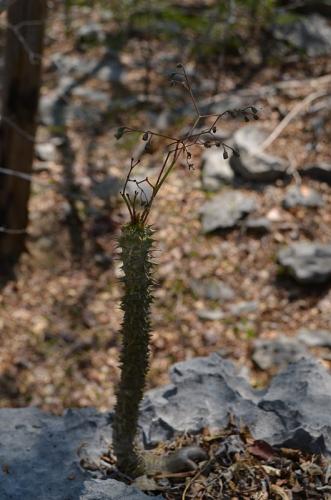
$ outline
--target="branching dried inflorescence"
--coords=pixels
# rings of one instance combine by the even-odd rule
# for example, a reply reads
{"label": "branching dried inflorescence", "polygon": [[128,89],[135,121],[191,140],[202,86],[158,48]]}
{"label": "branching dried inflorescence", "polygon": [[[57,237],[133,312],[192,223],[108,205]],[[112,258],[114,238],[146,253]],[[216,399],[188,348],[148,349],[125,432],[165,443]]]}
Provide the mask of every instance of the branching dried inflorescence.
{"label": "branching dried inflorescence", "polygon": [[[194,166],[191,150],[195,146],[207,148],[216,147],[221,149],[223,158],[228,159],[230,155],[239,156],[239,152],[229,145],[219,140],[216,134],[218,122],[227,115],[233,118],[241,117],[247,122],[252,119],[258,120],[258,111],[253,105],[245,108],[228,110],[219,114],[202,114],[193,92],[191,83],[186,70],[182,64],[177,64],[177,71],[170,75],[171,85],[181,85],[188,92],[194,108],[196,116],[193,124],[186,135],[182,138],[174,137],[149,130],[141,130],[124,126],[119,128],[114,136],[118,139],[129,133],[141,133],[142,140],[146,142],[144,153],[152,153],[152,142],[154,138],[162,138],[167,142],[165,149],[165,155],[154,183],[147,177],[139,181],[133,177],[134,170],[141,161],[132,158],[130,166],[121,195],[125,202],[130,213],[131,221],[145,224],[149,215],[154,200],[159,190],[178,161],[182,158],[190,171]],[[134,183],[137,188],[132,195],[127,191],[128,183]],[[147,197],[144,189],[147,185],[152,189],[151,196]],[[211,123],[199,130],[199,124],[206,121]]]}

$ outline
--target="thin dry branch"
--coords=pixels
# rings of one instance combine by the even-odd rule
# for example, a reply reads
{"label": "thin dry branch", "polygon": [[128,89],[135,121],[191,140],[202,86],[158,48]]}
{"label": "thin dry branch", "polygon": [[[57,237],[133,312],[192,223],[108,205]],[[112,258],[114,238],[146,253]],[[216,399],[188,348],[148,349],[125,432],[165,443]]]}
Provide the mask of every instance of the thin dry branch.
{"label": "thin dry branch", "polygon": [[314,101],[329,94],[329,92],[325,91],[317,91],[310,94],[304,99],[295,105],[293,108],[284,118],[277,126],[273,131],[264,141],[259,147],[258,150],[261,152],[265,151],[283,131],[289,124],[297,115]]}

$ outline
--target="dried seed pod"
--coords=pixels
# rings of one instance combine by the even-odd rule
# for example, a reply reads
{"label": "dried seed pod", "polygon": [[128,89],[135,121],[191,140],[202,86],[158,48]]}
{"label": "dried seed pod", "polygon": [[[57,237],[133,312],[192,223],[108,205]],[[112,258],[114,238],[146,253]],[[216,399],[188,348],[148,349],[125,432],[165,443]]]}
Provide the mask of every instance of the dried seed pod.
{"label": "dried seed pod", "polygon": [[224,149],[223,152],[223,158],[224,160],[228,159],[229,156],[227,150]]}
{"label": "dried seed pod", "polygon": [[153,150],[151,140],[149,140],[146,144],[144,150],[145,153],[148,154],[152,154],[153,152]]}
{"label": "dried seed pod", "polygon": [[213,126],[212,131],[214,133],[216,133],[217,129],[216,126]]}
{"label": "dried seed pod", "polygon": [[116,139],[120,139],[123,135],[126,127],[119,127],[117,130],[116,134],[115,132],[115,137]]}

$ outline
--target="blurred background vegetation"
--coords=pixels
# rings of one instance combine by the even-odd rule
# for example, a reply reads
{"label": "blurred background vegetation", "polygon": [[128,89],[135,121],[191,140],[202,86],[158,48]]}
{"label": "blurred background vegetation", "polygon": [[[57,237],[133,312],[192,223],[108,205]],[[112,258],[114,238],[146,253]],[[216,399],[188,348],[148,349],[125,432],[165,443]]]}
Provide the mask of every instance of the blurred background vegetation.
{"label": "blurred background vegetation", "polygon": [[[140,133],[115,140],[116,127],[125,125],[142,129],[151,128],[177,137],[186,133],[195,113],[183,88],[169,85],[169,77],[179,62],[185,63],[195,93],[203,111],[216,113],[250,105],[258,106],[261,126],[268,136],[288,116],[292,109],[317,90],[321,100],[298,112],[268,150],[290,164],[293,175],[290,181],[281,178],[267,184],[244,178],[236,173],[213,189],[207,186],[205,165],[201,149],[192,155],[196,169],[189,173],[181,163],[161,194],[152,216],[159,244],[156,300],[153,313],[154,331],[149,387],[167,382],[167,370],[173,362],[218,350],[238,363],[255,386],[262,387],[280,365],[263,368],[253,359],[257,341],[272,341],[282,335],[295,338],[300,327],[330,330],[331,293],[327,286],[306,288],[290,279],[276,261],[280,247],[302,240],[330,242],[330,188],[328,182],[306,179],[297,173],[308,164],[330,165],[330,102],[331,4],[329,0],[193,0],[189,1],[107,0],[14,0],[8,14],[1,12],[1,167],[14,173],[0,171],[0,267],[1,275],[0,308],[0,406],[22,406],[34,404],[57,413],[70,406],[95,406],[104,410],[114,404],[114,387],[118,381],[120,272],[116,239],[128,215],[118,194],[132,157],[141,158],[142,177],[159,163],[165,141],[155,141],[150,155],[144,154]],[[240,224],[225,232],[207,235],[202,232],[200,211],[205,202],[232,190],[257,201],[256,218],[264,218],[271,227],[258,236]],[[324,202],[312,209],[301,205],[288,211],[281,205],[289,184],[318,190]],[[241,116],[227,117],[218,130],[221,139],[232,141],[234,132],[245,124]],[[45,34],[33,9],[42,9],[47,9]],[[315,352],[327,365],[329,352]],[[37,37],[44,49],[34,49]]]}

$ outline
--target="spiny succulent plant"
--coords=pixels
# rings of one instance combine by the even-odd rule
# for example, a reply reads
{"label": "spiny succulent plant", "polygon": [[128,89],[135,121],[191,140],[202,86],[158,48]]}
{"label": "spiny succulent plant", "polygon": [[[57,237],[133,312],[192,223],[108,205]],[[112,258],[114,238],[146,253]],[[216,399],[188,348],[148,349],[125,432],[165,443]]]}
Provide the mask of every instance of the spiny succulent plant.
{"label": "spiny succulent plant", "polygon": [[[135,169],[141,160],[131,159],[130,167],[121,194],[130,214],[130,221],[123,227],[119,242],[121,252],[124,292],[121,305],[124,314],[121,331],[122,347],[120,358],[121,366],[121,376],[118,388],[113,425],[113,446],[119,469],[130,476],[136,476],[144,472],[148,463],[135,444],[138,425],[139,407],[142,400],[149,363],[149,348],[151,333],[151,306],[153,299],[153,263],[152,259],[153,241],[153,229],[147,222],[154,200],[163,184],[179,160],[184,160],[189,170],[194,167],[190,150],[194,147],[203,147],[208,148],[214,146],[221,149],[223,158],[228,158],[230,154],[240,154],[230,146],[220,141],[216,135],[218,122],[226,113],[232,117],[242,116],[245,121],[259,118],[255,107],[226,111],[221,114],[203,115],[193,94],[192,87],[184,66],[179,64],[176,72],[171,75],[171,84],[182,85],[188,92],[195,110],[196,117],[192,126],[184,138],[178,138],[148,130],[139,130],[121,126],[114,135],[118,139],[131,132],[140,132],[142,140],[146,142],[145,150],[148,154],[153,139],[162,138],[166,141],[164,156],[154,182],[147,177],[139,181],[135,176]],[[199,123],[210,121],[208,126],[198,129]],[[134,192],[128,190],[129,182],[135,186]],[[148,197],[145,191],[147,186],[151,193]]]}

